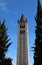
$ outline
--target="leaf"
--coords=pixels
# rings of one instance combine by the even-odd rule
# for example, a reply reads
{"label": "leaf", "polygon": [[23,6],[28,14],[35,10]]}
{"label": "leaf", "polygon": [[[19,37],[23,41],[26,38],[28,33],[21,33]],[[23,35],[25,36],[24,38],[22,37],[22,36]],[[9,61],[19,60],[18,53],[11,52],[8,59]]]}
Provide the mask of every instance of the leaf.
{"label": "leaf", "polygon": [[11,41],[7,46],[7,49],[12,43]]}

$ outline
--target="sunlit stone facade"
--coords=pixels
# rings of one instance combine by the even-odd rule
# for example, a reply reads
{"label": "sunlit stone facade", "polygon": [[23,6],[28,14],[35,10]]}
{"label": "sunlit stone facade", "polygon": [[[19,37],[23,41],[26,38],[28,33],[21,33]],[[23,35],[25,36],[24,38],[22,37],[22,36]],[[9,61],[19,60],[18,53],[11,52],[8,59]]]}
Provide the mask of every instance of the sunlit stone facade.
{"label": "sunlit stone facade", "polygon": [[24,15],[23,13],[21,17],[19,21],[18,19],[18,36],[17,41],[18,39],[17,48],[17,65],[28,65],[28,37],[27,39],[28,35],[28,25],[27,20],[24,16]]}

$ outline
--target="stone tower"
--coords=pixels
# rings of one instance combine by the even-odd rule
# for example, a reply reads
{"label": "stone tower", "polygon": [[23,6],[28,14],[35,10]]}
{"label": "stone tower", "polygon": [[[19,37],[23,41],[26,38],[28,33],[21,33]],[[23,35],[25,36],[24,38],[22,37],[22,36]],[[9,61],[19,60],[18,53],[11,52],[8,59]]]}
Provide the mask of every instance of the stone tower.
{"label": "stone tower", "polygon": [[27,39],[28,33],[28,32],[27,20],[24,16],[24,13],[22,13],[22,15],[20,19],[19,21],[18,19],[18,38],[17,51],[17,65],[28,65],[28,39],[27,41],[28,37]]}

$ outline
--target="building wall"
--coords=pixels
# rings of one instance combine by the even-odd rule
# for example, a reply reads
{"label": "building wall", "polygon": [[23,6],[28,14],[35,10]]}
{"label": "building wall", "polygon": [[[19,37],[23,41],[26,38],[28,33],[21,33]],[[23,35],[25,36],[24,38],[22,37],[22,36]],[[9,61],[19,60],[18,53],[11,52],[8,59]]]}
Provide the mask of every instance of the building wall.
{"label": "building wall", "polygon": [[28,37],[27,39],[28,33],[28,29],[27,31],[28,27],[27,22],[19,22],[18,25],[18,37],[17,50],[17,65],[28,65],[28,39],[27,41]]}

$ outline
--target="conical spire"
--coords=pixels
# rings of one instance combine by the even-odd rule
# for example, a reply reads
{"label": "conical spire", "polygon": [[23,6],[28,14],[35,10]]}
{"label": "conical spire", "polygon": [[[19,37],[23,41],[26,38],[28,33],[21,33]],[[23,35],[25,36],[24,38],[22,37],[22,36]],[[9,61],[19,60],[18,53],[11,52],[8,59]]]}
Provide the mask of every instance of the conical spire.
{"label": "conical spire", "polygon": [[21,21],[23,22],[26,21],[25,16],[24,18],[24,13],[22,13],[20,20]]}
{"label": "conical spire", "polygon": [[27,20],[24,16],[24,12],[23,12],[20,19],[18,19],[18,22],[27,22]]}
{"label": "conical spire", "polygon": [[25,17],[24,16],[24,12],[23,12],[20,19],[21,22],[26,22],[27,21]]}

